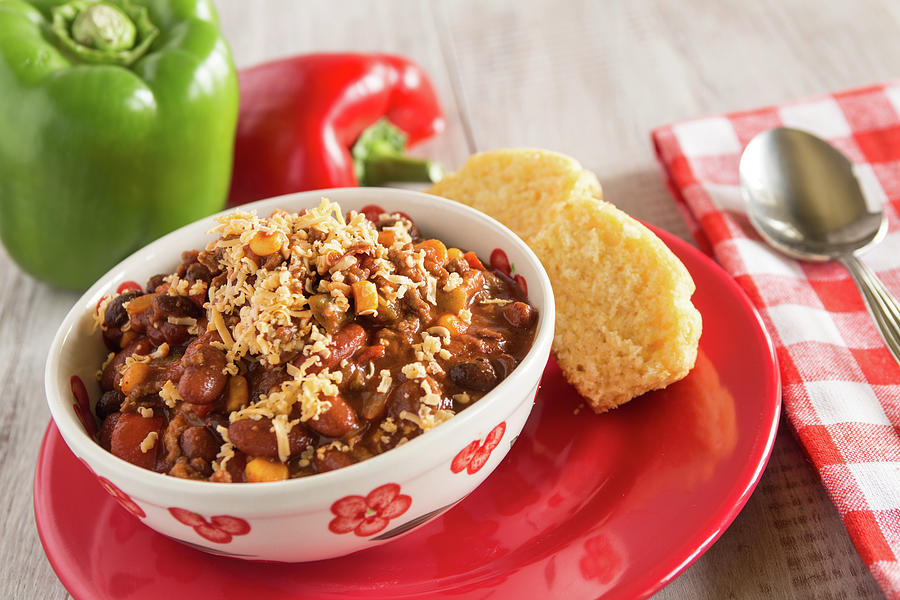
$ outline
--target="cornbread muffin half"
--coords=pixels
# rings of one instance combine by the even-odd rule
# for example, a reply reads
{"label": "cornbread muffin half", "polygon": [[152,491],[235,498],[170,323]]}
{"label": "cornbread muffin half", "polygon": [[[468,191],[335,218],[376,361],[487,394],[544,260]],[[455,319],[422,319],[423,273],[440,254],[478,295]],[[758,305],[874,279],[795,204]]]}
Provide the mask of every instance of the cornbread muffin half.
{"label": "cornbread muffin half", "polygon": [[493,217],[511,229],[527,242],[553,214],[557,207],[573,197],[589,197],[602,198],[601,187],[596,177],[572,158],[558,153],[533,149],[505,149],[472,155],[458,172],[448,174],[426,192],[458,201]]}
{"label": "cornbread muffin half", "polygon": [[695,287],[686,269],[658,237],[641,224],[610,204],[590,198],[572,198],[562,207],[559,217],[548,223],[528,241],[547,271],[553,286],[557,309],[557,322],[554,347],[555,356],[566,377],[590,403],[597,413],[615,407],[647,391],[664,387],[685,377],[695,362],[701,326],[700,314],[689,301]]}
{"label": "cornbread muffin half", "polygon": [[553,352],[565,376],[588,401],[594,412],[605,412],[645,392],[666,386],[684,377],[694,365],[702,326],[700,314],[689,301],[695,286],[685,267],[657,236],[640,223],[603,199],[596,178],[572,159],[553,152],[525,149],[474,154],[458,173],[449,175],[428,192],[453,199],[493,216],[515,231],[536,253],[549,274],[556,298],[557,321]]}

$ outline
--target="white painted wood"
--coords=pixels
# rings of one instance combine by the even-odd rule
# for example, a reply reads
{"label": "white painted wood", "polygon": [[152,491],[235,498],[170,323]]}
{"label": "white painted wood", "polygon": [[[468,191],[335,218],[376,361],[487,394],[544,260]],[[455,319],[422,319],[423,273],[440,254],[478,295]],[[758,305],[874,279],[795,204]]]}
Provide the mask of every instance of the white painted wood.
{"label": "white painted wood", "polygon": [[[269,0],[251,3],[240,0],[217,0],[222,24],[240,67],[300,52],[354,50],[397,52],[413,57],[430,72],[447,111],[447,132],[416,150],[456,168],[471,151],[507,146],[540,146],[568,153],[599,174],[607,198],[632,214],[687,238],[688,233],[665,187],[648,140],[651,128],[678,119],[763,105],[897,77],[896,57],[900,56],[900,5],[892,1],[743,0],[527,1],[449,1],[383,0],[378,2]],[[789,432],[783,428],[760,486],[734,524],[703,557],[655,597],[659,599],[880,598],[880,593],[850,543],[836,513]],[[0,378],[5,390],[0,406],[0,530],[1,598],[60,598],[68,597],[44,556],[34,526],[31,489],[36,456],[48,416],[43,397],[42,370],[50,338],[77,295],[38,284],[20,272],[0,248]]]}

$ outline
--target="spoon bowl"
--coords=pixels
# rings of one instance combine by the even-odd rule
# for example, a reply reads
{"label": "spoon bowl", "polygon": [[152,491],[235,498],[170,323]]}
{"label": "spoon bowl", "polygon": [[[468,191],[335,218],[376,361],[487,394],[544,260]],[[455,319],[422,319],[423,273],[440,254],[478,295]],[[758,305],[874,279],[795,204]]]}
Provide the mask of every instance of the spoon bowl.
{"label": "spoon bowl", "polygon": [[887,219],[881,207],[869,202],[853,172],[853,166],[843,154],[824,140],[803,131],[787,128],[777,128],[760,133],[749,142],[742,155],[739,166],[741,192],[751,222],[763,239],[775,248],[792,257],[812,261],[838,260],[850,273],[891,354],[900,364],[900,306],[869,267],[855,256],[882,239],[887,232]]}
{"label": "spoon bowl", "polygon": [[779,128],[766,131],[754,137],[744,150],[739,169],[742,192],[749,216],[754,226],[769,243],[783,252],[800,259],[818,261],[832,260],[859,251],[881,240],[886,232],[887,221],[881,208],[869,205],[855,176],[850,161],[840,152],[824,140],[803,131],[786,128]]}

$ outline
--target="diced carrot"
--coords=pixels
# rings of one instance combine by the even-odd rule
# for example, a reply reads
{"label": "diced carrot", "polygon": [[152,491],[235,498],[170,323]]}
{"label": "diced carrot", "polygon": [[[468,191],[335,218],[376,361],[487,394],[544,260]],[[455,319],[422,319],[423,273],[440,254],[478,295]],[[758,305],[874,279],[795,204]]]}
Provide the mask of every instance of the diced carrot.
{"label": "diced carrot", "polygon": [[471,268],[479,270],[486,270],[483,264],[474,252],[470,251],[464,254],[465,259]]}
{"label": "diced carrot", "polygon": [[130,320],[134,320],[136,316],[142,313],[149,308],[153,301],[159,294],[153,293],[149,293],[137,297],[125,304],[125,308]]}
{"label": "diced carrot", "polygon": [[355,306],[355,311],[356,315],[372,314],[376,312],[378,307],[378,296],[375,284],[366,280],[363,280],[352,283],[351,287],[354,298]]}
{"label": "diced carrot", "polygon": [[440,316],[437,322],[437,325],[445,328],[449,331],[451,335],[458,335],[466,332],[469,326],[461,319],[455,315],[447,313]]}
{"label": "diced carrot", "polygon": [[436,264],[442,266],[446,264],[448,256],[448,252],[444,243],[436,239],[427,239],[415,245],[414,247],[415,251],[424,250],[426,257]]}
{"label": "diced carrot", "polygon": [[396,236],[394,231],[389,229],[384,229],[378,233],[378,240],[379,244],[389,248],[394,244],[396,240]]}

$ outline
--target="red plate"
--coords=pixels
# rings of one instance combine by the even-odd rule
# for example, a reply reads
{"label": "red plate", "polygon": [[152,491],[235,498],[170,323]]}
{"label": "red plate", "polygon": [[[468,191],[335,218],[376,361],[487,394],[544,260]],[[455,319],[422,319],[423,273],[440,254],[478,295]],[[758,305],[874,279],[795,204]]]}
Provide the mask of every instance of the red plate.
{"label": "red plate", "polygon": [[758,481],[772,447],[780,409],[780,388],[773,348],[748,300],[728,275],[699,251],[669,234],[654,230],[686,264],[698,286],[693,300],[705,319],[697,365],[688,377],[664,390],[651,393],[600,417],[579,409],[580,399],[552,362],[548,365],[534,411],[513,449],[491,478],[456,507],[400,540],[347,557],[307,564],[266,564],[208,555],[153,532],[121,508],[71,454],[52,423],[45,434],[37,466],[34,491],[36,523],[47,555],[64,586],[76,599],[188,597],[344,598],[447,596],[484,597],[489,589],[508,597],[628,598],[649,596],[682,571],[717,539],[740,511]]}

